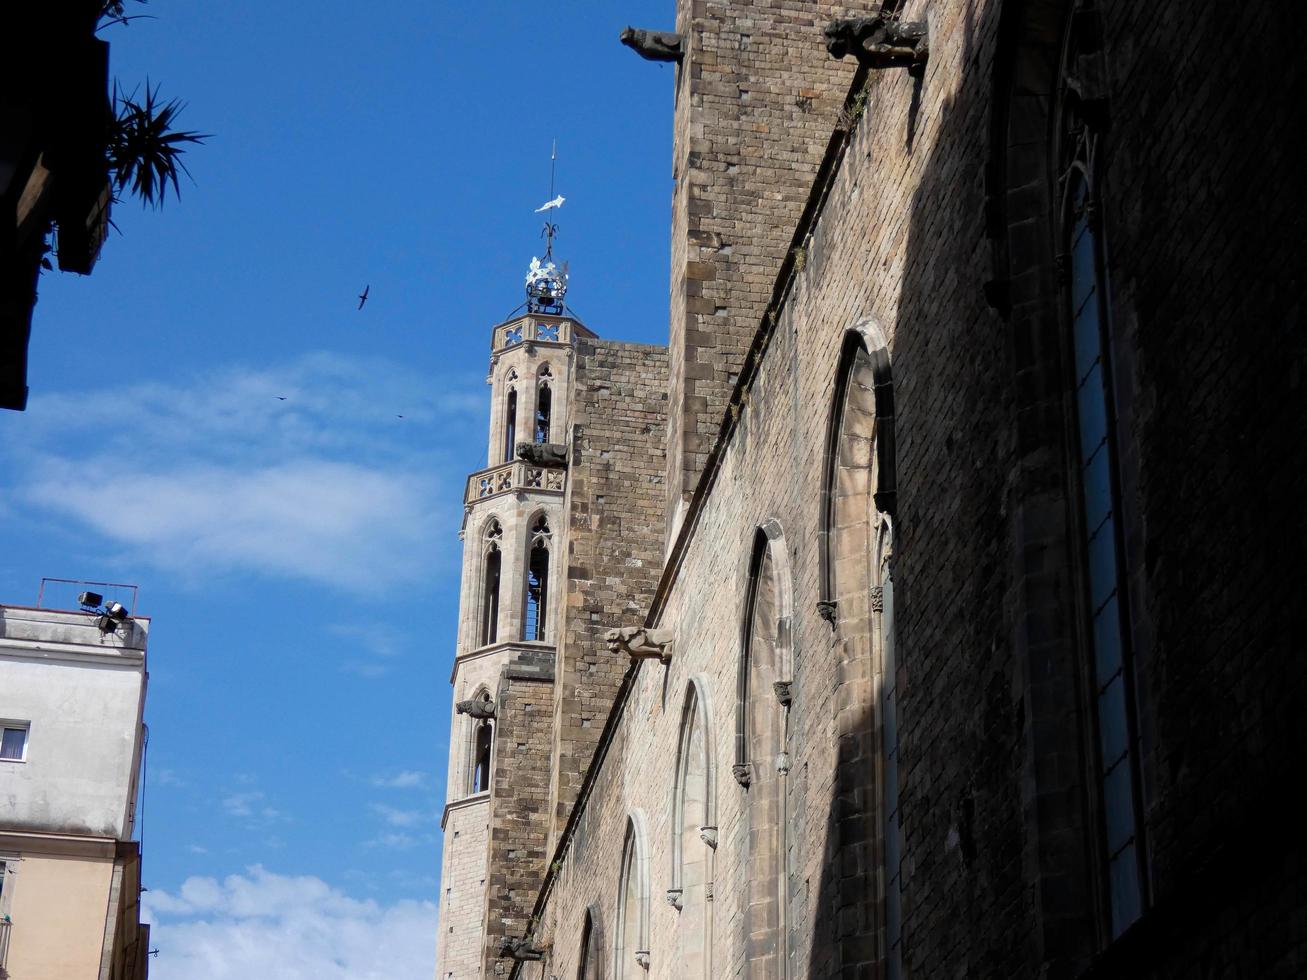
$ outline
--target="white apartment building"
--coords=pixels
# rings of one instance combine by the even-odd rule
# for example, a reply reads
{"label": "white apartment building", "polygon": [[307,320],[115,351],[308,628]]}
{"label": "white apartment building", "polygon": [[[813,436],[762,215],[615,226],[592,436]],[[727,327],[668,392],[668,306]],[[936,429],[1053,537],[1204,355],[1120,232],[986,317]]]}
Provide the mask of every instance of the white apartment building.
{"label": "white apartment building", "polygon": [[0,980],[144,980],[147,971],[148,927],[139,923],[139,846],[132,838],[143,751],[148,620],[126,616],[119,621],[96,613],[0,605]]}

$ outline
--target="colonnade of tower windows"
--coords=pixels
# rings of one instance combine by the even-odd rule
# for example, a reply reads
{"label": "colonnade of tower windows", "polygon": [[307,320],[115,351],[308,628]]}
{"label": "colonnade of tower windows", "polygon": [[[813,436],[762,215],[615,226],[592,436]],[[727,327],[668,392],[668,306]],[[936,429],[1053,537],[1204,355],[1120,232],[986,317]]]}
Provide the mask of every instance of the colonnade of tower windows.
{"label": "colonnade of tower windows", "polygon": [[[532,519],[527,541],[528,553],[522,615],[522,640],[547,643],[550,629],[549,607],[552,545],[552,532],[547,515],[540,513]],[[483,537],[481,552],[481,586],[478,646],[486,646],[498,642],[498,626],[502,580],[502,526],[496,518],[487,524]]]}
{"label": "colonnade of tower windows", "polygon": [[[531,442],[542,444],[550,441],[553,422],[553,402],[552,393],[553,373],[550,365],[544,362],[536,373],[535,404],[530,416]],[[510,462],[516,457],[517,430],[519,399],[519,378],[515,369],[510,368],[504,379],[508,386],[505,397],[502,436],[502,452],[500,457],[504,463]]]}

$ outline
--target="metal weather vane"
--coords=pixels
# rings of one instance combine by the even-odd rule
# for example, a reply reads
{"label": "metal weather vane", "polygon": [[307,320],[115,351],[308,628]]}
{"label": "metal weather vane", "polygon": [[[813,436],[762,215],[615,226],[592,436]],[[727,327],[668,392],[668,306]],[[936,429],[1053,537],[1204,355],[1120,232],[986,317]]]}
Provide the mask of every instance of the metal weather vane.
{"label": "metal weather vane", "polygon": [[[568,280],[566,263],[559,269],[553,260],[552,251],[554,239],[558,231],[558,224],[546,219],[540,236],[547,240],[543,258],[533,257],[526,278],[526,289],[528,296],[528,309],[532,312],[559,314],[563,312]],[[561,208],[566,199],[561,195],[555,196],[554,189],[556,161],[556,140],[551,150],[550,200],[535,210],[535,214]]]}

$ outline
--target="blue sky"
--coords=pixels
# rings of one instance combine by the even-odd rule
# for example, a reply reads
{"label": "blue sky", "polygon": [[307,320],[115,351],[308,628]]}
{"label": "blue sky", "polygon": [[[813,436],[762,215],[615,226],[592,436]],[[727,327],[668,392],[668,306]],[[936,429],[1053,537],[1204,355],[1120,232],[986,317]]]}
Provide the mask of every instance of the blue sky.
{"label": "blue sky", "polygon": [[147,719],[151,731],[144,827],[146,897],[156,924],[155,980],[231,977],[430,977],[457,597],[462,482],[485,461],[489,328],[519,306],[527,263],[538,249],[551,139],[558,138],[558,192],[566,196],[557,251],[572,264],[571,307],[603,337],[666,342],[672,68],[642,61],[616,41],[622,26],[671,27],[672,3],[294,3],[157,1],[141,9],[157,18],[108,29],[114,73],[129,89],[147,79],[188,104],[180,123],[215,135],[185,157],[195,181],[158,213],[125,201],[93,277],[45,273],[33,325],[27,413],[0,413],[0,602],[32,604],[42,575],[138,583],[141,613],[153,617]]}

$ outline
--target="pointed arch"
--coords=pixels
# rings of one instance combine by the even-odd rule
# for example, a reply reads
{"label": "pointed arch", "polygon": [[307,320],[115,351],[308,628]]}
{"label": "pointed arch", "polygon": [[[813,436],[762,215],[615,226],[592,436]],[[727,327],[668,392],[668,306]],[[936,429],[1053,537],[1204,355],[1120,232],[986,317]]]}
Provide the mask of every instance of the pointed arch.
{"label": "pointed arch", "polygon": [[[1032,850],[1026,860],[1039,876],[1040,922],[1058,923],[1042,936],[1051,963],[1075,962],[1098,941],[1120,935],[1150,904],[1138,711],[1148,698],[1136,662],[1148,631],[1136,622],[1147,606],[1130,602],[1129,500],[1117,449],[1121,389],[1130,377],[1114,370],[1118,352],[1112,326],[1102,198],[1105,188],[1097,167],[1110,118],[1102,24],[1096,6],[1083,0],[1004,0],[998,27],[986,183],[986,234],[990,241],[993,277],[985,293],[1005,322],[1017,383],[1013,385],[1016,441],[1012,513],[1016,540],[1040,542],[1042,560],[1036,570],[1014,553],[1014,647],[1040,681],[1025,686],[1028,799],[1065,798],[1068,804],[1053,811],[1030,804],[1026,814]],[[1089,764],[1083,773],[1065,765],[1066,745],[1079,743]]]}
{"label": "pointed arch", "polygon": [[613,963],[613,980],[633,980],[643,975],[643,969],[647,969],[649,952],[649,919],[650,891],[647,826],[642,812],[634,809],[628,815],[620,868]]}
{"label": "pointed arch", "polygon": [[517,427],[518,401],[518,391],[516,385],[512,385],[508,389],[505,396],[505,411],[503,423],[503,451],[501,455],[503,462],[511,462],[515,457],[515,450]]}
{"label": "pointed arch", "polygon": [[824,615],[834,623],[834,605],[838,600],[835,576],[837,558],[832,535],[841,518],[840,501],[850,498],[858,499],[865,490],[856,474],[868,468],[872,451],[875,455],[873,498],[880,513],[894,514],[897,503],[894,390],[887,340],[876,319],[867,317],[854,324],[844,335],[835,378],[835,385],[827,426],[820,502],[822,519],[818,531],[819,564],[821,569],[820,602]]}
{"label": "pointed arch", "polygon": [[712,905],[710,899],[713,878],[714,852],[717,845],[716,780],[711,747],[713,743],[711,707],[705,678],[697,674],[687,683],[681,717],[672,801],[671,842],[672,868],[668,900],[678,911],[679,974],[690,980],[707,980],[711,969]]}
{"label": "pointed arch", "polygon": [[[494,723],[492,718],[476,718],[469,715],[466,736],[467,753],[466,770],[466,795],[475,795],[489,791],[492,768],[494,741]],[[473,694],[471,700],[481,702],[489,702],[493,699],[486,685],[481,684]]]}
{"label": "pointed arch", "polygon": [[480,610],[478,632],[478,647],[497,643],[502,581],[502,555],[503,535],[502,526],[497,518],[491,517],[482,528],[480,557],[481,573]]}
{"label": "pointed arch", "polygon": [[603,980],[603,941],[600,914],[596,905],[586,908],[583,922],[576,980]]}
{"label": "pointed arch", "polygon": [[534,414],[533,441],[538,444],[550,442],[553,408],[552,386],[547,377],[537,384],[536,395],[536,406]]}
{"label": "pointed arch", "polygon": [[793,676],[793,584],[789,552],[782,525],[774,518],[755,528],[747,572],[744,611],[741,621],[740,655],[737,673],[734,776],[745,786],[749,784],[753,764],[773,765],[782,745],[778,741],[771,751],[760,756],[750,746],[750,727],[771,718],[777,733],[782,732],[783,713],[773,709],[772,700],[782,708],[788,707]]}
{"label": "pointed arch", "polygon": [[857,926],[842,933],[837,941],[838,962],[843,971],[875,970],[891,980],[901,976],[901,816],[898,804],[898,728],[897,679],[888,677],[894,656],[892,603],[890,531],[898,500],[894,434],[895,409],[891,360],[883,331],[868,317],[846,332],[837,364],[823,462],[819,539],[822,613],[836,633],[837,664],[835,729],[839,762],[833,774],[839,822],[833,829],[834,853],[827,858],[846,871],[837,877],[834,914]]}
{"label": "pointed arch", "polygon": [[537,642],[548,642],[551,625],[549,611],[550,607],[553,533],[549,515],[542,510],[533,515],[528,523],[528,534],[526,544],[527,559],[525,572],[526,578],[523,599],[522,626],[522,639]]}
{"label": "pointed arch", "polygon": [[789,764],[787,728],[792,679],[791,623],[792,619],[792,588],[788,549],[780,522],[771,519],[756,528],[751,546],[741,620],[740,651],[737,685],[734,778],[749,793],[745,808],[747,893],[742,921],[746,965],[751,975],[785,978],[789,973],[787,868],[788,838],[786,815]]}

